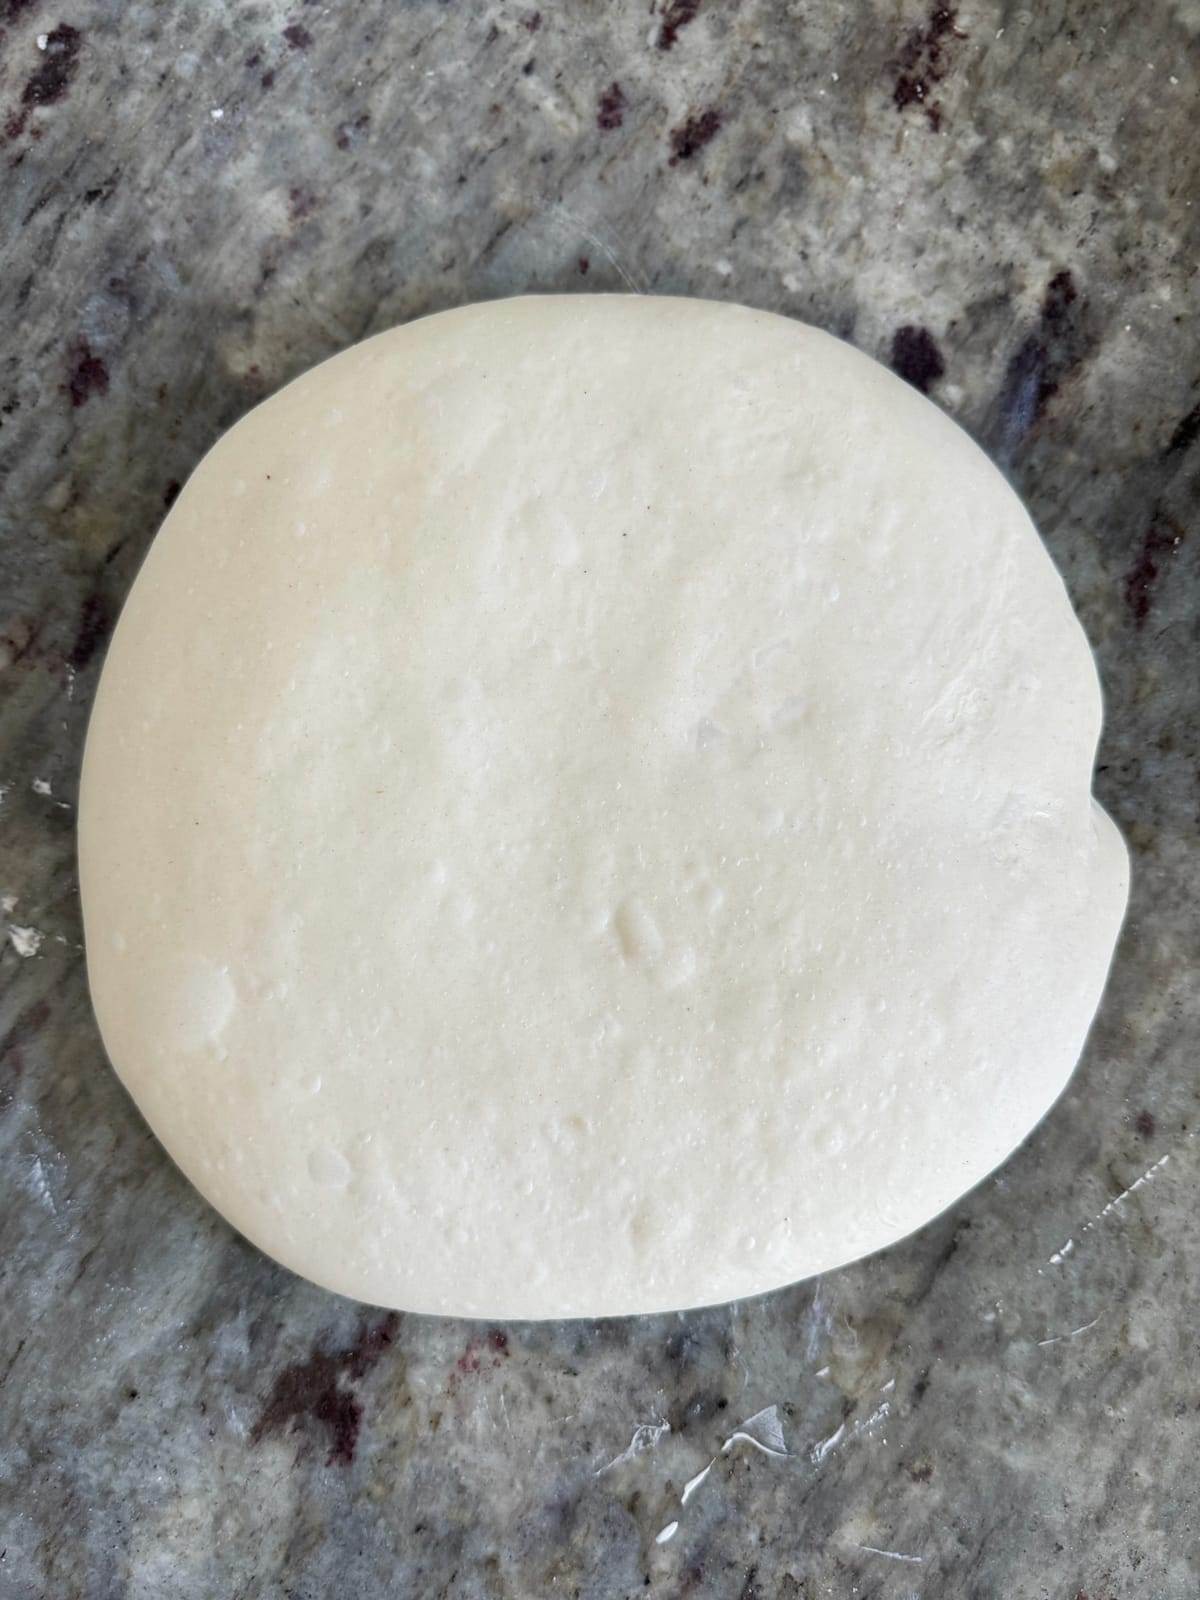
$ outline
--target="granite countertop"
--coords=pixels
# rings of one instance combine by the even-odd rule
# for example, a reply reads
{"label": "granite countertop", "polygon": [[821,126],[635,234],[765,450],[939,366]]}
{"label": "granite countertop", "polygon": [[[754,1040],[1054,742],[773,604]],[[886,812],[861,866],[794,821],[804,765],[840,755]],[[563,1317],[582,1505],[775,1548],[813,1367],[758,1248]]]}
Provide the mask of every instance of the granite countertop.
{"label": "granite countertop", "polygon": [[[1200,1590],[1200,1249],[1196,1237],[1200,924],[1200,348],[1196,264],[1200,256],[1200,11],[1195,0],[965,0],[958,12],[908,3],[676,0],[631,4],[345,4],[0,0],[0,1325],[0,1595],[5,1600],[316,1597],[913,1596],[1191,1600]],[[73,852],[74,804],[83,732],[109,628],[165,508],[206,447],[249,406],[314,361],[398,320],[485,296],[587,289],[729,297],[816,322],[895,366],[963,423],[1002,464],[1033,509],[1098,654],[1109,709],[1096,788],[1132,846],[1134,897],[1104,1006],[1069,1094],[1004,1169],[914,1238],[853,1268],[735,1307],[645,1320],[500,1327],[386,1315],[307,1287],[238,1239],[170,1166],[106,1064],[87,1002]]]}

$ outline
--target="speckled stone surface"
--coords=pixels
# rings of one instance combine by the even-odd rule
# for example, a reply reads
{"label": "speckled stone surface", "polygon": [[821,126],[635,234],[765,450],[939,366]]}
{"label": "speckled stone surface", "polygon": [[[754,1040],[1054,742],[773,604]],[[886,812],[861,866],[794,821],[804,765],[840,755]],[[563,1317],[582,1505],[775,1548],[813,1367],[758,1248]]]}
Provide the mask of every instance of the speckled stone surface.
{"label": "speckled stone surface", "polygon": [[[5,1600],[316,1597],[935,1596],[1190,1600],[1200,1591],[1200,1252],[1195,1231],[1200,1020],[1200,341],[1198,337],[1200,8],[1194,0],[965,2],[956,16],[910,3],[663,0],[648,4],[222,4],[215,0],[0,0],[0,1121],[0,1596]],[[850,1270],[736,1307],[635,1322],[497,1327],[386,1316],[308,1288],[236,1238],[169,1165],[106,1065],[87,1003],[73,855],[74,796],[86,716],[110,626],[167,502],[220,430],[293,374],[363,335],[432,309],[517,291],[589,288],[730,297],[814,321],[900,368],[982,440],[1030,502],[1098,653],[1109,707],[1096,787],[1133,849],[1134,899],[1102,1013],[1071,1091],[1006,1168],[915,1238]],[[772,1405],[788,1455],[725,1439]]]}

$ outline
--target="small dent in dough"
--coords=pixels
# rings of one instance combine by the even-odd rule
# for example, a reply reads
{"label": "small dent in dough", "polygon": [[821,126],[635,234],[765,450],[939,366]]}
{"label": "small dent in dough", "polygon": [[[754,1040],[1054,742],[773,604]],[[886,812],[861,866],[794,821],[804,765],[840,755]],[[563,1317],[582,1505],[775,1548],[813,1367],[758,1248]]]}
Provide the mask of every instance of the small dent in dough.
{"label": "small dent in dough", "polygon": [[651,1239],[654,1225],[651,1210],[644,1202],[636,1201],[627,1225],[630,1239],[640,1251],[647,1247]]}
{"label": "small dent in dough", "polygon": [[184,1051],[194,1051],[217,1044],[231,1019],[237,1004],[236,989],[227,967],[201,960],[191,965],[175,988],[174,1001],[173,1031]]}
{"label": "small dent in dough", "polygon": [[347,1187],[352,1175],[351,1165],[338,1149],[330,1145],[322,1145],[311,1149],[307,1159],[307,1167],[311,1179],[318,1187],[340,1189]]}
{"label": "small dent in dough", "polygon": [[721,910],[725,902],[725,890],[712,877],[703,865],[695,861],[687,861],[684,865],[682,881],[683,889],[689,894],[705,916],[711,918]]}
{"label": "small dent in dough", "polygon": [[790,647],[790,640],[785,639],[776,639],[755,648],[751,654],[751,664],[754,671],[760,670],[771,661],[786,653]]}
{"label": "small dent in dough", "polygon": [[695,975],[697,963],[695,950],[689,946],[678,950],[666,964],[664,975],[664,985],[669,989],[679,987],[691,981]]}
{"label": "small dent in dough", "polygon": [[574,529],[564,523],[553,536],[551,546],[552,558],[558,567],[573,567],[579,563],[582,552],[580,541]]}
{"label": "small dent in dough", "polygon": [[772,714],[771,721],[773,727],[780,730],[794,729],[802,724],[808,712],[808,702],[803,695],[792,695],[782,702]]}
{"label": "small dent in dough", "polygon": [[545,1135],[551,1146],[568,1154],[578,1151],[591,1132],[591,1127],[587,1119],[577,1114],[570,1114],[550,1122],[545,1129]]}
{"label": "small dent in dough", "polygon": [[662,954],[663,940],[655,920],[642,902],[635,897],[629,897],[619,906],[613,920],[613,925],[622,953],[628,961],[635,963],[649,963],[657,960]]}

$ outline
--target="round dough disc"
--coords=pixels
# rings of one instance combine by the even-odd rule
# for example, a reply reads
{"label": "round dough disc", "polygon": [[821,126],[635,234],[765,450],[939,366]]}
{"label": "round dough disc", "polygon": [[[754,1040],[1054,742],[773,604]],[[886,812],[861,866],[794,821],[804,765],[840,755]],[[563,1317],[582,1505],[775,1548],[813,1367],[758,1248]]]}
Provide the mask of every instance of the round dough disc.
{"label": "round dough disc", "polygon": [[155,541],[116,630],[89,730],[80,818],[82,883],[91,989],[110,1058],[170,1155],[233,1225],[296,1272],[351,1296],[409,1310],[522,1318],[643,1312],[743,1297],[830,1268],[897,1240],[950,1204],[1012,1151],[1064,1088],[1097,1005],[1126,899],[1126,852],[1089,790],[1102,704],[1094,665],[1061,583],[1020,502],[968,437],[898,378],[831,337],[775,315],[683,299],[526,298],[441,314],[372,339],[313,370],[250,414],[201,463]]}

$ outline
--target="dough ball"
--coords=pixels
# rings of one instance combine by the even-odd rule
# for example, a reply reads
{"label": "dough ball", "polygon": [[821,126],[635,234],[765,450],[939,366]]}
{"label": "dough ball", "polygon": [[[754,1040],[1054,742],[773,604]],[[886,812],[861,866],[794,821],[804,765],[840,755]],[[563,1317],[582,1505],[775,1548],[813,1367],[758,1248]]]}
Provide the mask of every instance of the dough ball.
{"label": "dough ball", "polygon": [[1127,856],[1089,790],[1101,709],[1097,672],[1060,580],[1017,497],[964,433],[886,370],[826,334],[771,314],[681,299],[526,298],[441,314],[377,337],[323,364],[253,411],[202,461],[154,543],[116,630],[89,730],[80,817],[82,882],[91,991],[111,1060],[170,1155],[234,1226],[293,1270],[352,1297],[412,1310],[519,1318],[645,1312],[747,1296],[833,1267],[899,1239],[946,1207],[1005,1158],[1062,1091],[1093,1019],[1126,900]]}

